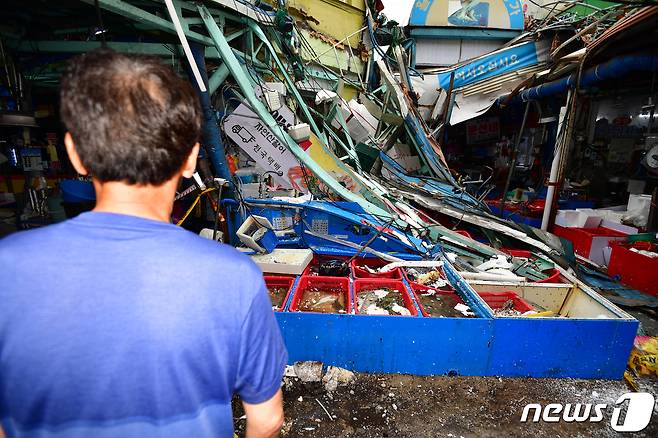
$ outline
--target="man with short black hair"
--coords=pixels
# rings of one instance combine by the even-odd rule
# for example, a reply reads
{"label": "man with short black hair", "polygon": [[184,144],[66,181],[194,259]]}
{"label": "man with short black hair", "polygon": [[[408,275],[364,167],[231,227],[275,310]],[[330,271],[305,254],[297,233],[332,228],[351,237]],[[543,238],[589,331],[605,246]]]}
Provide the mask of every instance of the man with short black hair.
{"label": "man with short black hair", "polygon": [[65,145],[71,161],[78,173],[91,175],[98,199],[94,210],[62,223],[12,235],[0,241],[0,426],[9,437],[230,437],[233,433],[231,398],[236,392],[244,403],[248,436],[278,436],[283,419],[280,384],[287,356],[260,270],[248,258],[232,248],[199,237],[169,223],[175,193],[181,177],[190,177],[195,170],[201,121],[199,106],[192,86],[157,59],[105,51],[93,51],[73,60],[61,81],[61,116],[66,126]]}

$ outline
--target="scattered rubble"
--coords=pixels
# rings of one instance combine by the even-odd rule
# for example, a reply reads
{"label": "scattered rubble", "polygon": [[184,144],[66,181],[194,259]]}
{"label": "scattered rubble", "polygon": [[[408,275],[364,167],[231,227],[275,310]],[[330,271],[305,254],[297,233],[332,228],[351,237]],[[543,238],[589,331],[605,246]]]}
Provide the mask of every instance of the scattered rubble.
{"label": "scattered rubble", "polygon": [[[323,382],[304,382],[292,379],[292,385],[284,390],[284,407],[286,415],[282,437],[310,436],[322,438],[345,437],[404,437],[433,438],[439,436],[523,436],[539,438],[561,436],[593,436],[612,437],[616,436],[610,425],[612,409],[617,398],[630,390],[622,381],[558,379],[532,379],[522,378],[383,375],[356,373],[349,385],[339,386],[333,391],[327,391]],[[597,422],[519,423],[523,407],[528,403],[538,403],[544,405],[551,403],[606,403],[609,407],[604,411],[605,421]],[[640,379],[641,390],[656,394],[658,390],[658,379],[650,380]],[[653,421],[646,430],[635,436],[650,437],[658,435],[658,423]],[[235,421],[237,436],[244,436],[245,421]],[[234,403],[234,417],[239,418],[243,413],[239,403]]]}
{"label": "scattered rubble", "polygon": [[303,382],[318,382],[322,380],[322,370],[323,366],[322,362],[316,361],[307,361],[303,362],[297,362],[293,365],[295,376],[299,378]]}
{"label": "scattered rubble", "polygon": [[475,316],[475,314],[470,308],[470,307],[462,303],[459,303],[455,305],[454,309],[461,313],[463,315],[469,317]]}
{"label": "scattered rubble", "polygon": [[326,373],[322,379],[325,388],[328,392],[332,392],[336,390],[340,386],[344,386],[349,384],[353,382],[355,378],[355,374],[348,370],[339,367],[329,366]]}

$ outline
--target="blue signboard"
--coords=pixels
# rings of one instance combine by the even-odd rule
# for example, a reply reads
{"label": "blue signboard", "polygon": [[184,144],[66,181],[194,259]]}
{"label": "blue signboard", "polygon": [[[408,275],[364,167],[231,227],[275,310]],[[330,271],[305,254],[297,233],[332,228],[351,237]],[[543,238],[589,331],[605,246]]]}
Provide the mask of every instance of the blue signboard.
{"label": "blue signboard", "polygon": [[524,29],[524,14],[520,0],[417,0],[412,9],[409,24],[413,26],[425,26],[442,27],[446,26],[492,28],[501,29],[520,30]]}
{"label": "blue signboard", "polygon": [[537,45],[533,42],[527,42],[499,51],[478,59],[466,64],[441,73],[437,75],[440,87],[447,90],[450,84],[450,78],[453,71],[454,73],[454,89],[468,85],[472,83],[521,69],[538,63]]}

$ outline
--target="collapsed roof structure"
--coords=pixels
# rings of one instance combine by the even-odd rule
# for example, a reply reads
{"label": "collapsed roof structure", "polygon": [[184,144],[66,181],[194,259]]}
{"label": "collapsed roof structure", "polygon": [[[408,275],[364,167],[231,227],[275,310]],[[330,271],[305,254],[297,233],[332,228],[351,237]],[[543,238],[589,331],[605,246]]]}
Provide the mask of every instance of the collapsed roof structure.
{"label": "collapsed roof structure", "polygon": [[[382,321],[379,331],[354,341],[371,354],[355,353],[355,344],[332,349],[342,331],[367,330],[375,320],[307,319],[290,311],[278,315],[293,359],[312,359],[362,370],[395,372],[530,375],[549,376],[620,377],[638,322],[598,293],[579,274],[571,248],[550,232],[500,218],[485,201],[489,179],[473,179],[448,166],[443,147],[445,130],[498,107],[521,103],[526,111],[538,98],[572,89],[562,110],[556,135],[555,174],[550,174],[549,191],[561,182],[578,89],[608,78],[618,77],[632,70],[656,71],[656,55],[643,53],[606,61],[606,55],[625,33],[643,32],[643,24],[654,23],[658,8],[620,5],[548,14],[525,25],[514,22],[515,37],[496,49],[450,66],[422,69],[414,63],[415,43],[401,28],[381,15],[380,1],[356,2],[324,10],[312,2],[278,2],[274,4],[244,0],[175,1],[83,0],[98,7],[100,35],[112,29],[117,38],[105,41],[9,39],[7,45],[23,55],[82,52],[98,46],[177,58],[197,88],[205,115],[203,137],[206,182],[218,177],[228,182],[221,203],[227,223],[226,240],[238,247],[245,232],[259,250],[255,230],[262,227],[274,233],[277,250],[311,249],[315,257],[374,257],[407,268],[420,261],[442,268],[453,289],[481,320],[471,326],[424,326],[418,322]],[[478,292],[513,290],[541,310],[513,322],[496,322],[497,314]],[[403,345],[407,356],[426,354],[431,360],[407,359],[384,360],[386,346],[402,344],[412,338],[416,346]],[[463,350],[465,339],[477,339],[471,352],[485,363],[454,362],[442,356]],[[570,354],[580,354],[588,336],[597,340],[587,364],[572,368],[564,364]],[[143,31],[144,41],[120,41],[125,26]],[[447,328],[456,337],[437,341],[432,333]],[[319,323],[335,329],[327,337],[311,326]],[[531,361],[526,359],[539,344],[544,352]],[[552,329],[564,334],[563,339],[545,339]],[[546,221],[550,222],[551,198],[546,200]],[[516,336],[524,339],[513,348],[506,344]],[[328,19],[335,20],[341,31],[333,33]],[[293,297],[280,309],[289,311]],[[251,217],[254,230],[244,231]],[[411,288],[406,273],[400,281]],[[375,347],[375,337],[388,340]],[[286,265],[279,259],[269,263]]]}

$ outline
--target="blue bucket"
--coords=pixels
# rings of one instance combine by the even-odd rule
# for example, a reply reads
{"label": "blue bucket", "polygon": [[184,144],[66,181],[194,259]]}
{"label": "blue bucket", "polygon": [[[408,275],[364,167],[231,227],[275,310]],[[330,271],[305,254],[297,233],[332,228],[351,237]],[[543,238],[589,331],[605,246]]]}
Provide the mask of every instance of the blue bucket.
{"label": "blue bucket", "polygon": [[69,203],[92,202],[96,200],[95,190],[92,183],[87,181],[73,180],[62,180],[59,184],[62,194],[63,201]]}

